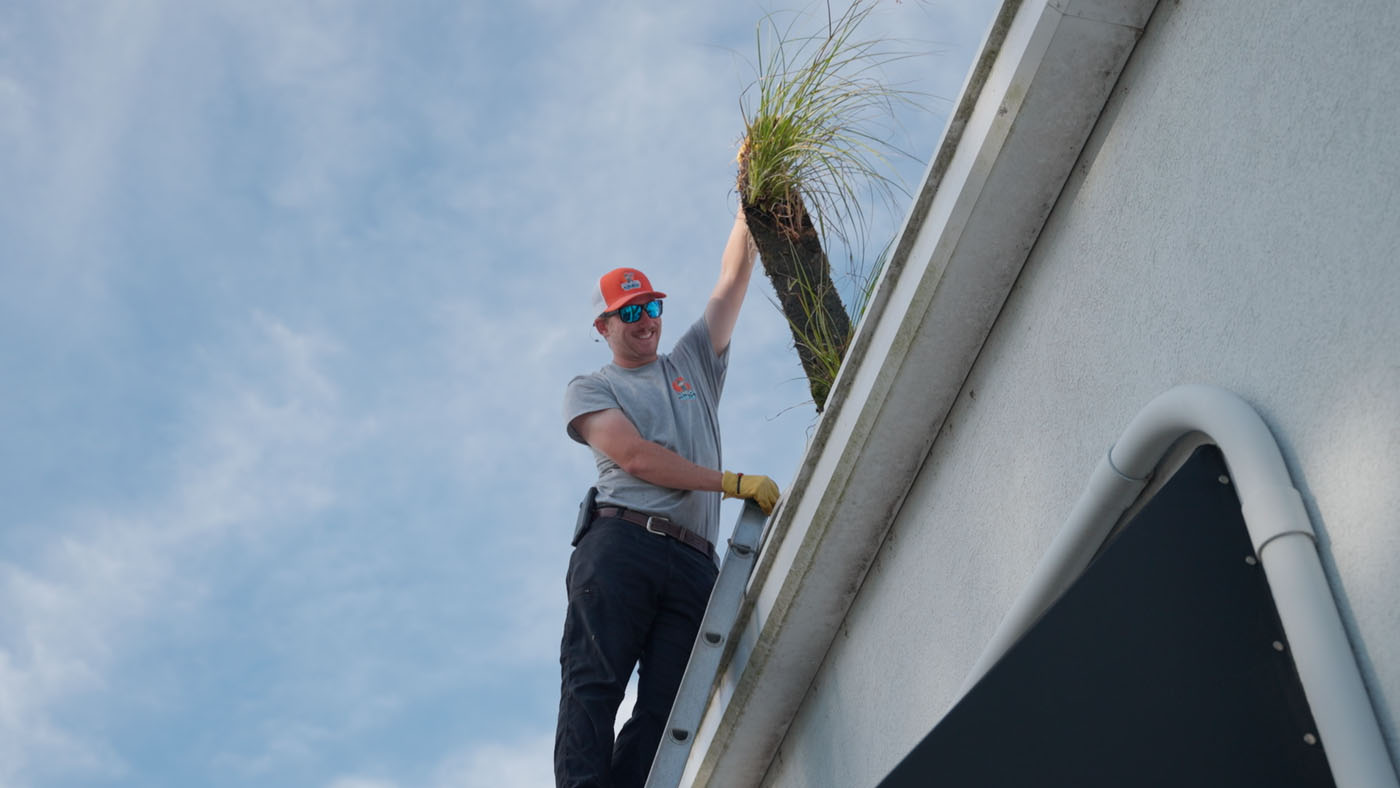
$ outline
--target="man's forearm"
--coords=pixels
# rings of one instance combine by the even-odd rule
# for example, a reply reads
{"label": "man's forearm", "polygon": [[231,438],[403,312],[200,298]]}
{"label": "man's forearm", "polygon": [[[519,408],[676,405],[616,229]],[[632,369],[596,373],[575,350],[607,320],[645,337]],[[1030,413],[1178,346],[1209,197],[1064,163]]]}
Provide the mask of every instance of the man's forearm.
{"label": "man's forearm", "polygon": [[718,354],[728,346],[732,332],[745,297],[755,258],[755,247],[741,207],[737,215],[722,256],[720,273],[717,284],[706,309],[706,316],[714,350]]}
{"label": "man's forearm", "polygon": [[656,443],[649,441],[639,441],[625,458],[618,458],[618,463],[627,473],[651,484],[674,489],[709,491],[721,491],[722,471],[703,467],[691,462],[678,454]]}
{"label": "man's forearm", "polygon": [[754,262],[756,249],[741,206],[733,226],[722,256],[722,275],[731,274],[734,278],[746,282]]}

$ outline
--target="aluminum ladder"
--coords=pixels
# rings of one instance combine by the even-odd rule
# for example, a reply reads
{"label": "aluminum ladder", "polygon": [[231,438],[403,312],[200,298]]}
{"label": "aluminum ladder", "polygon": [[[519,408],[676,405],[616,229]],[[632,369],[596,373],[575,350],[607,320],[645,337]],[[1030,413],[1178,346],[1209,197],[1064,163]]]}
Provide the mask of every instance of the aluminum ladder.
{"label": "aluminum ladder", "polygon": [[699,631],[646,783],[646,788],[677,788],[683,775],[697,731],[718,676],[720,662],[736,621],[746,586],[754,565],[767,519],[758,505],[751,501],[746,501],[729,542],[727,551],[707,605]]}

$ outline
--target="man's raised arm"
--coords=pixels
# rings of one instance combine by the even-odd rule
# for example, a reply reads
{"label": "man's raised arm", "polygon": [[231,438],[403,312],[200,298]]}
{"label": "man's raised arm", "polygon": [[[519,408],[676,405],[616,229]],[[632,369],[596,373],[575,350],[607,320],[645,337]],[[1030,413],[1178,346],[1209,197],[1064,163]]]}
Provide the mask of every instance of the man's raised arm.
{"label": "man's raised arm", "polygon": [[749,232],[741,203],[736,215],[734,224],[723,253],[719,278],[706,308],[705,314],[713,349],[717,355],[723,352],[728,346],[746,294],[755,258],[756,248]]}

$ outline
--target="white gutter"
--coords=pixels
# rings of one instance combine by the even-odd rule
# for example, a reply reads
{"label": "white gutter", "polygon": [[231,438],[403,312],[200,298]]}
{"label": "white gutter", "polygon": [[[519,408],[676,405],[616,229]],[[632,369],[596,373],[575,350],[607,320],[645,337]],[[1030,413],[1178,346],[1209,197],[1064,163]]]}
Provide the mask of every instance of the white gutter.
{"label": "white gutter", "polygon": [[1316,538],[1301,497],[1291,480],[1273,436],[1254,409],[1229,391],[1208,385],[1185,385],[1159,395],[1137,414],[1091,476],[1090,482],[1020,596],[1010,609],[963,686],[966,693],[1082,573],[1124,512],[1132,505],[1174,443],[1190,433],[1203,433],[1221,449],[1242,506],[1242,512],[1255,551],[1265,571],[1299,676],[1337,785],[1343,788],[1397,787],[1397,777],[1318,556]]}

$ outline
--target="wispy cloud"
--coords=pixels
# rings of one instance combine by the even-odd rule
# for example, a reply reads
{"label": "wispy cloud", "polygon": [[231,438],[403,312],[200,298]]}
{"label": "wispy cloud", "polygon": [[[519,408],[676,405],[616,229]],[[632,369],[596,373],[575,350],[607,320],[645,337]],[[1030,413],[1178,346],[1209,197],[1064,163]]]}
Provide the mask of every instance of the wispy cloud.
{"label": "wispy cloud", "polygon": [[327,784],[326,788],[399,788],[399,784],[395,782],[370,778],[352,777],[340,777]]}
{"label": "wispy cloud", "polygon": [[206,391],[192,407],[195,428],[167,490],[154,504],[133,511],[71,510],[59,524],[61,535],[46,542],[30,566],[0,563],[0,594],[7,612],[0,633],[0,696],[9,699],[0,718],[1,778],[10,784],[55,771],[105,775],[123,767],[104,739],[82,726],[67,723],[65,711],[83,698],[111,692],[111,674],[160,621],[177,624],[209,590],[203,578],[187,573],[189,563],[235,539],[255,538],[258,530],[322,509],[333,503],[322,474],[328,452],[346,425],[331,424],[336,391],[317,369],[318,340],[264,316],[255,321],[251,352],[270,366],[263,381],[220,374],[216,391]]}
{"label": "wispy cloud", "polygon": [[16,166],[17,162],[30,160],[34,152],[35,139],[34,126],[35,101],[30,92],[16,78],[0,75],[0,140],[11,153],[3,165],[5,173],[12,177],[18,174]]}
{"label": "wispy cloud", "polygon": [[249,102],[248,109],[259,114],[255,121],[275,132],[280,145],[263,153],[271,180],[266,194],[276,206],[325,221],[344,220],[347,203],[357,202],[370,174],[386,166],[382,154],[394,146],[392,108],[386,104],[386,64],[380,44],[379,18],[364,7],[337,4],[235,3],[224,6],[223,14],[234,33],[233,43],[244,56],[237,71],[228,74],[229,86]]}
{"label": "wispy cloud", "polygon": [[[25,101],[36,137],[29,148],[32,158],[22,160],[31,199],[19,206],[30,218],[43,219],[36,225],[54,260],[64,261],[72,257],[73,245],[99,228],[110,204],[114,182],[118,176],[119,150],[131,128],[138,105],[131,100],[160,27],[159,7],[149,3],[124,3],[82,10],[74,7],[48,18],[38,33],[55,55],[46,71],[29,71],[10,77],[28,87],[13,87],[12,94],[42,89],[49,96],[43,102]],[[81,24],[70,24],[73,14],[91,14]]]}
{"label": "wispy cloud", "polygon": [[553,780],[552,757],[553,735],[535,735],[507,741],[488,741],[474,745],[462,753],[449,757],[437,769],[431,784],[439,788],[531,788],[551,784]]}

